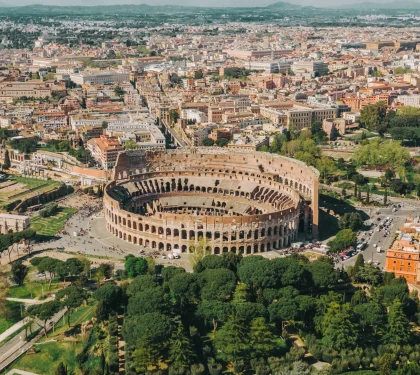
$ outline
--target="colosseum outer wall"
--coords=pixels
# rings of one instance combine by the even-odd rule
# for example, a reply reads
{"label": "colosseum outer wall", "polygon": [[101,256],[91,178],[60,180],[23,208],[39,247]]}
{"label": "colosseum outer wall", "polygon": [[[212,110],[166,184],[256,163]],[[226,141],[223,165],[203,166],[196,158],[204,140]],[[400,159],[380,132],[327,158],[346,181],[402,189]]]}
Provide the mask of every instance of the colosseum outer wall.
{"label": "colosseum outer wall", "polygon": [[[299,227],[299,218],[304,217],[304,231],[311,232],[315,239],[318,234],[318,171],[297,160],[267,153],[235,151],[209,148],[197,148],[147,152],[132,151],[120,154],[114,170],[114,181],[107,186],[105,197],[107,228],[113,234],[127,241],[141,245],[166,250],[185,249],[191,241],[197,241],[200,236],[208,239],[214,253],[227,251],[253,253],[287,246],[296,238]],[[168,188],[158,186],[159,181],[180,176],[192,179],[200,178],[204,180],[209,178],[231,180],[264,186],[266,191],[275,190],[290,198],[290,205],[285,208],[278,205],[278,212],[272,212],[241,216],[200,216],[182,215],[165,212],[158,212],[150,216],[136,214],[136,205],[143,204],[144,208],[151,210],[145,197],[134,197],[130,210],[126,209],[127,203],[123,203],[108,193],[126,181],[140,181],[155,178],[151,194],[159,192],[161,199],[181,194]],[[243,191],[224,191],[220,189],[203,186],[197,186],[193,189],[200,189],[217,200],[217,195],[236,195],[238,201],[246,198]]]}

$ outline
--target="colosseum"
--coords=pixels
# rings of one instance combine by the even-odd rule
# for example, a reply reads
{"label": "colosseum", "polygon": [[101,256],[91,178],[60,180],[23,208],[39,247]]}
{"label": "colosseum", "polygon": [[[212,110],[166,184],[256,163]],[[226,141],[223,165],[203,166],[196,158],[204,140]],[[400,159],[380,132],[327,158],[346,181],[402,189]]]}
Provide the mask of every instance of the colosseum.
{"label": "colosseum", "polygon": [[121,153],[118,157],[114,171],[113,181],[106,186],[104,205],[107,230],[121,239],[144,248],[178,252],[189,252],[199,244],[214,254],[229,252],[248,254],[265,252],[289,246],[297,237],[299,232],[316,239],[318,231],[318,186],[319,174],[317,170],[299,161],[274,154],[202,147],[161,151],[128,151]]}

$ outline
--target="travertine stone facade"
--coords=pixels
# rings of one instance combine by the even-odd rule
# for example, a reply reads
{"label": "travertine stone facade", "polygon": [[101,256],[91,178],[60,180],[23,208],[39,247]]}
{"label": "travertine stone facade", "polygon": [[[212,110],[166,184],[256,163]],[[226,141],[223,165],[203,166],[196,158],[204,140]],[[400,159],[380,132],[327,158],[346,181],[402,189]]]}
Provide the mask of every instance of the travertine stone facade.
{"label": "travertine stone facade", "polygon": [[5,234],[15,232],[19,232],[28,229],[30,226],[29,216],[6,214],[0,214],[0,234]]}
{"label": "travertine stone facade", "polygon": [[316,238],[318,229],[318,172],[300,161],[267,153],[238,151],[210,148],[194,148],[150,152],[128,151],[119,155],[114,172],[114,181],[107,185],[104,201],[107,229],[117,237],[141,247],[170,251],[188,252],[192,244],[197,243],[201,238],[206,239],[206,245],[213,254],[228,252],[248,254],[264,252],[289,246],[300,230]]}

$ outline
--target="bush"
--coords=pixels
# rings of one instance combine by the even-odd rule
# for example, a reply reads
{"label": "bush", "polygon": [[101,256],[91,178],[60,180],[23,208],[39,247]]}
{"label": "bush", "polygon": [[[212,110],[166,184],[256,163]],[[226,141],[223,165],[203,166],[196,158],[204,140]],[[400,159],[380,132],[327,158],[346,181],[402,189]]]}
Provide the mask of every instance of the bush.
{"label": "bush", "polygon": [[220,374],[222,370],[222,366],[221,364],[214,361],[208,363],[208,368],[210,375],[220,375]]}
{"label": "bush", "polygon": [[48,204],[44,209],[40,211],[39,215],[42,217],[49,217],[55,215],[58,211],[58,205],[54,202],[49,204]]}
{"label": "bush", "polygon": [[331,363],[333,360],[337,358],[339,354],[336,350],[328,348],[324,350],[322,356],[322,360],[325,362]]}
{"label": "bush", "polygon": [[352,356],[348,358],[350,368],[354,370],[358,370],[360,368],[361,362],[360,357],[356,356]]}
{"label": "bush", "polygon": [[193,375],[201,375],[205,373],[205,368],[203,364],[202,363],[199,363],[191,365],[191,369],[190,367],[191,373]]}
{"label": "bush", "polygon": [[371,360],[370,359],[366,357],[362,357],[361,362],[362,367],[366,369],[367,368],[369,368],[371,364]]}

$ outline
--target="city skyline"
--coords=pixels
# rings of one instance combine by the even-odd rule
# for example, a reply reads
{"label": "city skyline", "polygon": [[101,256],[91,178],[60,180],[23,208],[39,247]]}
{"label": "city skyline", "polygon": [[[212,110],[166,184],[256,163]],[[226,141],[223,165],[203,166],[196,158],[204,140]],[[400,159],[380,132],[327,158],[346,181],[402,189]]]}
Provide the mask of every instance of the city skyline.
{"label": "city skyline", "polygon": [[[169,5],[190,6],[217,7],[262,7],[277,3],[275,0],[262,0],[257,3],[252,0],[198,0],[200,1],[192,0],[87,0],[89,1],[76,0],[70,5],[75,6],[92,6],[111,5],[134,4],[139,5],[144,4],[152,6],[162,6]],[[394,1],[386,1],[374,0],[370,1],[362,0],[323,0],[319,1],[315,0],[291,0],[283,2],[295,5],[322,7],[337,7],[354,4],[372,3],[385,4],[394,3]],[[12,2],[8,1],[1,1],[0,5],[9,6],[22,6],[38,4],[56,6],[69,6],[58,0],[17,0]],[[416,1],[410,1],[410,3],[418,3],[420,8],[420,2]]]}

